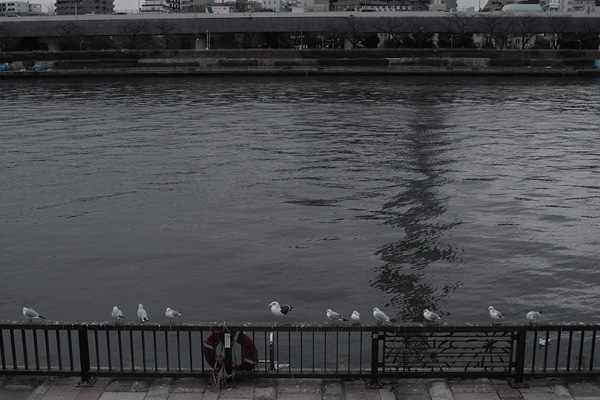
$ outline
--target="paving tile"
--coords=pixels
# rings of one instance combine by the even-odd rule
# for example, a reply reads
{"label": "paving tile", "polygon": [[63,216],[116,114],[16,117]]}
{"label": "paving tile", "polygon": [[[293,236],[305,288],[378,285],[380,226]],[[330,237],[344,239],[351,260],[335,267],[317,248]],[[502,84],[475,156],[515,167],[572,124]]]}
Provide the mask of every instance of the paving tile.
{"label": "paving tile", "polygon": [[255,387],[254,390],[254,394],[253,399],[256,400],[275,400],[277,397],[276,387]]}
{"label": "paving tile", "polygon": [[600,398],[600,388],[595,384],[589,381],[580,381],[576,382],[572,382],[568,384],[568,388],[570,392],[575,398],[582,397],[593,397]]}
{"label": "paving tile", "polygon": [[169,400],[201,400],[202,398],[202,394],[200,393],[170,393],[168,399]]}
{"label": "paving tile", "polygon": [[351,393],[370,393],[374,390],[377,390],[375,389],[371,389],[367,387],[367,382],[363,380],[353,380],[349,381],[344,381],[343,383],[343,387],[346,394]]}
{"label": "paving tile", "polygon": [[379,394],[377,390],[374,391],[376,392],[370,393],[354,393],[346,394],[345,397],[346,400],[380,400]]}
{"label": "paving tile", "polygon": [[169,395],[171,386],[173,379],[171,378],[157,378],[153,380],[148,389],[148,392],[145,398],[147,400],[152,400],[167,399]]}
{"label": "paving tile", "polygon": [[453,400],[453,394],[451,390],[450,385],[444,380],[432,380],[428,381],[426,385],[429,391],[430,396],[432,400]]}
{"label": "paving tile", "polygon": [[154,380],[150,378],[134,379],[120,378],[111,380],[107,387],[106,386],[105,392],[147,392],[151,383]]}
{"label": "paving tile", "polygon": [[17,375],[19,376],[14,376],[9,379],[6,383],[3,388],[5,390],[9,390],[30,391],[34,390],[38,385],[47,380],[48,379],[39,380],[35,377],[31,376],[23,376]]}
{"label": "paving tile", "polygon": [[0,400],[27,400],[31,392],[30,390],[0,390]]}
{"label": "paving tile", "polygon": [[489,379],[465,379],[463,380],[449,380],[448,382],[450,386],[453,393],[490,393],[496,391],[495,387]]}
{"label": "paving tile", "polygon": [[322,379],[285,379],[280,379],[277,386],[278,400],[281,394],[317,394],[321,397],[322,391]]}
{"label": "paving tile", "polygon": [[523,393],[523,399],[526,400],[557,400],[557,398],[552,392],[552,394],[544,392],[530,392],[528,393]]}
{"label": "paving tile", "polygon": [[171,393],[204,393],[207,383],[206,379],[194,378],[177,378],[172,381],[171,387]]}
{"label": "paving tile", "polygon": [[388,389],[380,389],[379,392],[380,400],[396,400],[396,397],[394,393]]}
{"label": "paving tile", "polygon": [[53,383],[42,398],[44,400],[53,400],[57,399],[66,400],[75,400],[83,388],[76,386],[77,379],[73,380],[72,379],[64,381],[60,379],[56,379]]}
{"label": "paving tile", "polygon": [[277,396],[277,400],[322,400],[322,395],[320,394],[304,393],[281,393],[283,394],[278,393]]}
{"label": "paving tile", "polygon": [[253,381],[245,380],[247,381],[237,381],[232,384],[229,388],[225,388],[221,389],[219,396],[220,399],[226,399],[239,398],[245,398],[252,399],[254,392],[255,387]]}
{"label": "paving tile", "polygon": [[500,400],[500,398],[496,392],[460,392],[458,393],[454,393],[454,399],[457,400]]}
{"label": "paving tile", "polygon": [[82,387],[81,390],[75,400],[98,400],[104,391],[105,387],[101,386],[94,386],[90,387]]}
{"label": "paving tile", "polygon": [[420,379],[416,380],[412,379],[401,379],[396,381],[395,389],[393,391],[395,394],[397,399],[408,400],[430,400],[430,395],[425,380]]}
{"label": "paving tile", "polygon": [[100,396],[99,400],[143,400],[147,394],[145,392],[105,392]]}
{"label": "paving tile", "polygon": [[47,380],[39,385],[32,391],[31,391],[29,397],[28,395],[28,400],[41,400],[47,392],[52,386],[53,384],[53,380]]}
{"label": "paving tile", "polygon": [[560,400],[573,400],[573,396],[565,386],[561,384],[553,384],[552,387],[554,391],[554,395]]}

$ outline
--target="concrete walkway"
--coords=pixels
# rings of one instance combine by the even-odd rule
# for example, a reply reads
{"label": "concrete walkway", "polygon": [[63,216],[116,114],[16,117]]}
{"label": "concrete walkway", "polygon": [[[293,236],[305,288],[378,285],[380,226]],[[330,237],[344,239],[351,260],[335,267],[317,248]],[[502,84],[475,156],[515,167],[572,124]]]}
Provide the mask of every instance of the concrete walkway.
{"label": "concrete walkway", "polygon": [[527,381],[528,388],[514,389],[504,380],[475,379],[469,380],[427,379],[404,379],[393,381],[385,381],[383,389],[366,389],[364,381],[345,381],[337,379],[270,379],[242,380],[233,383],[232,387],[215,391],[208,388],[206,379],[194,378],[155,378],[132,379],[116,378],[99,378],[92,387],[77,387],[77,377],[61,378],[18,376],[0,376],[0,400],[182,400],[212,399],[295,400],[490,400],[600,400],[600,381],[592,380],[569,381],[558,379],[541,379]]}

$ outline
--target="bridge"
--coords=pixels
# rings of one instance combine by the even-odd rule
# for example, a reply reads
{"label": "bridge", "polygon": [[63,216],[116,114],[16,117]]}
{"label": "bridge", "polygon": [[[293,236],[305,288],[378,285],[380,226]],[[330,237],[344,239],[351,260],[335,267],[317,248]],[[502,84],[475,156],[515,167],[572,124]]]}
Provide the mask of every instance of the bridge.
{"label": "bridge", "polygon": [[76,37],[150,35],[195,35],[201,40],[209,33],[255,33],[299,32],[334,33],[349,40],[354,35],[368,33],[393,34],[438,33],[477,33],[491,35],[516,35],[576,33],[600,34],[600,13],[499,13],[403,12],[312,12],[308,13],[240,13],[218,14],[191,13],[169,14],[93,15],[33,16],[15,18],[0,17],[0,38],[42,38],[49,42],[49,50],[57,50],[58,39],[66,37]]}

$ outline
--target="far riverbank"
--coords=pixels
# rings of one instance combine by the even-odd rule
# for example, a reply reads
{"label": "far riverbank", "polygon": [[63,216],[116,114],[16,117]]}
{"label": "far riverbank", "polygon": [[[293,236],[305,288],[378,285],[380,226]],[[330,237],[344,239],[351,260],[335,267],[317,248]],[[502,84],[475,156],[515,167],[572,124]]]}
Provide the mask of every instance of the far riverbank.
{"label": "far riverbank", "polygon": [[[526,75],[549,76],[600,76],[600,70],[595,67],[600,56],[599,51],[549,50],[488,50],[452,49],[362,49],[356,50],[219,50],[195,51],[182,50],[168,51],[142,51],[38,52],[4,53],[2,62],[10,66],[10,71],[0,73],[2,78],[67,76],[152,75],[331,75]],[[32,71],[33,65],[41,67],[42,71]]]}

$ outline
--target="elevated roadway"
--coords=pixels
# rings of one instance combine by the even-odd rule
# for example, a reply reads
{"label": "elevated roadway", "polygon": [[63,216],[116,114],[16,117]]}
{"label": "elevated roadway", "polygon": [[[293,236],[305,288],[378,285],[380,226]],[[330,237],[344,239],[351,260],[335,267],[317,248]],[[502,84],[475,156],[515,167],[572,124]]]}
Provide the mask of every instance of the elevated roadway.
{"label": "elevated roadway", "polygon": [[191,13],[171,14],[95,15],[36,16],[24,17],[0,17],[0,37],[33,37],[56,38],[67,36],[94,36],[184,34],[265,32],[338,32],[343,34],[361,32],[398,33],[431,32],[451,32],[486,33],[495,29],[502,29],[507,33],[522,33],[526,31],[539,33],[592,32],[600,33],[600,13],[467,13],[431,12],[313,12],[309,13],[240,13],[218,14]]}

